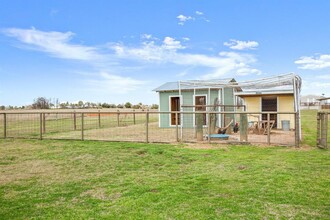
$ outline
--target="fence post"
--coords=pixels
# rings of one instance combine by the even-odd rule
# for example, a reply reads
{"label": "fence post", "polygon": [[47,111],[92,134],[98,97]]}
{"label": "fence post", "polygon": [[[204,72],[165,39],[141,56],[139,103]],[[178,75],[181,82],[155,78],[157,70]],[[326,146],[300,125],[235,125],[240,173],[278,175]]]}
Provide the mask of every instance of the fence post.
{"label": "fence post", "polygon": [[78,129],[77,128],[76,114],[75,110],[73,114],[74,114],[74,130]]}
{"label": "fence post", "polygon": [[248,140],[248,120],[247,115],[246,113],[242,113],[241,115],[240,113],[240,141],[243,142],[247,142]]}
{"label": "fence post", "polygon": [[[203,120],[204,122],[203,117],[203,113],[196,113],[195,111],[194,115],[195,113],[196,123],[196,135],[197,141],[203,141]],[[181,126],[183,126],[182,124]],[[209,136],[208,138],[210,138]]]}
{"label": "fence post", "polygon": [[320,145],[318,145],[322,148],[327,148],[327,137],[328,121],[328,114],[324,112],[320,113],[321,117],[320,116],[321,120],[321,127],[320,136],[321,134],[320,141]]}
{"label": "fence post", "polygon": [[325,121],[324,122],[325,126],[324,124],[325,129],[324,130],[325,146],[327,149],[328,145],[327,147],[328,140],[327,139],[328,135],[327,135],[329,131],[328,130],[329,126],[328,128],[328,113],[325,113],[325,115],[324,119]]}
{"label": "fence post", "polygon": [[135,126],[136,122],[136,118],[135,115],[136,117],[135,113],[135,109],[133,109],[133,121]]}
{"label": "fence post", "polygon": [[178,129],[178,114],[176,111],[175,115],[176,129],[176,141],[179,142]]}
{"label": "fence post", "polygon": [[117,111],[117,124],[118,128],[120,124],[119,121],[119,117],[120,113],[118,109]]}
{"label": "fence post", "polygon": [[43,132],[45,135],[46,131],[46,116],[44,112],[43,114]]}
{"label": "fence post", "polygon": [[300,117],[298,112],[296,112],[295,115],[295,145],[298,149],[300,146],[300,130],[299,117]]}
{"label": "fence post", "polygon": [[150,134],[148,134],[149,132],[148,126],[149,122],[149,113],[147,109],[146,116],[146,143],[150,142],[149,141],[148,135]]}
{"label": "fence post", "polygon": [[209,113],[207,113],[208,121],[208,143],[212,142],[211,141],[211,114]]}
{"label": "fence post", "polygon": [[317,114],[317,147],[320,147],[321,141],[320,143],[321,139],[320,141],[320,135],[321,137],[320,133],[321,129],[320,131],[321,128],[320,123],[320,115],[321,115],[319,111]]}
{"label": "fence post", "polygon": [[267,144],[270,145],[270,113],[267,113],[267,127],[264,129],[267,129]]}
{"label": "fence post", "polygon": [[84,113],[81,113],[81,139],[83,142],[84,138]]}
{"label": "fence post", "polygon": [[98,123],[100,129],[101,127],[101,118],[100,109],[98,112]]}
{"label": "fence post", "polygon": [[41,112],[40,114],[39,123],[40,121],[39,125],[40,123],[40,140],[42,140],[43,126],[43,115]]}
{"label": "fence post", "polygon": [[2,114],[4,115],[4,139],[6,139],[7,135],[7,118],[6,113]]}

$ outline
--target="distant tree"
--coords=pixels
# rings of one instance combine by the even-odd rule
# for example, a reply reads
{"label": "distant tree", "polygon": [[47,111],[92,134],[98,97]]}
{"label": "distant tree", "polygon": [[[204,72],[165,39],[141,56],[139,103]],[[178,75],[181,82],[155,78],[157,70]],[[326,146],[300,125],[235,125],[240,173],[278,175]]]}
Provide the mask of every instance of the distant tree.
{"label": "distant tree", "polygon": [[2,105],[1,107],[0,105],[0,110],[5,110],[6,108],[6,107]]}
{"label": "distant tree", "polygon": [[151,109],[158,109],[160,107],[156,104],[152,104],[151,107]]}
{"label": "distant tree", "polygon": [[118,107],[114,104],[110,104],[110,108],[116,108]]}
{"label": "distant tree", "polygon": [[32,103],[32,108],[35,109],[48,109],[50,108],[50,104],[49,100],[44,97],[39,97],[35,100],[34,101],[33,105]]}
{"label": "distant tree", "polygon": [[103,108],[110,108],[110,105],[108,103],[104,103],[100,106]]}
{"label": "distant tree", "polygon": [[135,109],[140,109],[142,107],[139,105],[133,105],[132,108]]}
{"label": "distant tree", "polygon": [[83,101],[79,101],[78,103],[78,107],[81,108],[85,107],[84,106],[84,102]]}
{"label": "distant tree", "polygon": [[125,107],[121,104],[118,104],[117,107],[118,108],[122,108]]}
{"label": "distant tree", "polygon": [[132,108],[132,104],[130,102],[126,102],[124,106],[126,107],[124,108]]}

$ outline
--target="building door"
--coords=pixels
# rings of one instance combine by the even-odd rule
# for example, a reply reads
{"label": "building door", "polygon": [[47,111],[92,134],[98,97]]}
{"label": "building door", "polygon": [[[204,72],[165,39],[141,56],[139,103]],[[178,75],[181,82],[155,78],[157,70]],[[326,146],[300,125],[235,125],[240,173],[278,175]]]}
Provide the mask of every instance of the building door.
{"label": "building door", "polygon": [[[198,111],[206,111],[206,97],[205,95],[201,95],[199,96],[195,96],[195,105],[196,105],[195,109],[196,113]],[[203,125],[206,125],[206,113],[203,113]],[[196,119],[195,121],[195,126],[196,124]],[[204,105],[202,106],[199,105]]]}
{"label": "building door", "polygon": [[[171,112],[176,111],[180,111],[180,97],[171,97],[170,100],[170,110]],[[171,113],[171,125],[176,125],[176,115],[175,113]],[[180,113],[178,113],[178,120],[177,124],[180,125]]]}
{"label": "building door", "polygon": [[[262,112],[277,112],[277,97],[273,97],[274,96],[270,97],[262,97]],[[273,127],[276,128],[277,128],[277,114],[270,114],[270,120],[274,120],[274,122],[275,122]],[[267,114],[262,114],[262,120],[267,120]]]}

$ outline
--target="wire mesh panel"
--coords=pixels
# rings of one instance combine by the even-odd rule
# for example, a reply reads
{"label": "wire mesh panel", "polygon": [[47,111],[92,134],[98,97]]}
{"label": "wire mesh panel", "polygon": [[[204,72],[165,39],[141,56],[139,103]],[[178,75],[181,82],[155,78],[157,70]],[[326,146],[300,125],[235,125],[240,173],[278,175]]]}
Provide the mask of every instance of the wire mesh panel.
{"label": "wire mesh panel", "polygon": [[121,141],[133,141],[142,142],[146,141],[146,112],[116,112],[106,113],[102,112],[95,115],[87,115],[84,121],[84,139],[93,140]]}
{"label": "wire mesh panel", "polygon": [[[172,126],[169,122],[167,125],[161,125],[159,121],[160,117],[161,118],[169,117],[170,113],[160,113],[156,112],[156,113],[151,112],[149,113],[148,128],[148,141],[151,142],[177,142],[178,139],[179,141],[179,124],[178,126],[176,122]],[[174,119],[178,121],[179,121],[179,113],[174,113]]]}
{"label": "wire mesh panel", "polygon": [[180,140],[183,142],[194,142],[206,140],[206,136],[207,134],[205,129],[207,128],[208,124],[206,113],[183,112],[182,112],[182,116],[181,120],[182,126],[180,126]]}
{"label": "wire mesh panel", "polygon": [[[145,142],[188,142],[235,143],[248,142],[254,144],[295,145],[297,136],[296,123],[295,113],[258,112],[219,112],[209,111],[171,112],[128,111],[118,112],[60,112],[24,113],[8,113],[0,115],[0,127],[1,137],[24,138],[63,139],[92,140]],[[302,130],[303,144],[307,144],[311,146],[316,146],[316,111],[310,110],[305,110],[301,112],[302,124]],[[266,114],[266,120],[261,116]],[[273,118],[269,115],[276,115]],[[214,134],[224,134],[219,136]]]}
{"label": "wire mesh panel", "polygon": [[259,118],[256,118],[259,120],[248,120],[248,141],[252,143],[268,144],[279,145],[295,145],[295,137],[296,133],[295,124],[295,114],[273,113],[261,113]]}
{"label": "wire mesh panel", "polygon": [[317,147],[326,149],[327,147],[328,149],[329,141],[329,112],[323,111],[321,111],[317,113]]}
{"label": "wire mesh panel", "polygon": [[317,110],[311,110],[305,109],[307,110],[301,110],[301,115],[300,113],[301,118],[302,134],[302,143],[303,145],[316,146],[317,144]]}
{"label": "wire mesh panel", "polygon": [[43,114],[42,130],[43,134],[42,135],[44,139],[81,139],[82,119],[82,114],[73,112],[71,113],[47,113]]}
{"label": "wire mesh panel", "polygon": [[40,122],[41,118],[39,113],[30,113],[28,114],[6,114],[6,137],[11,138],[39,138],[40,136]]}

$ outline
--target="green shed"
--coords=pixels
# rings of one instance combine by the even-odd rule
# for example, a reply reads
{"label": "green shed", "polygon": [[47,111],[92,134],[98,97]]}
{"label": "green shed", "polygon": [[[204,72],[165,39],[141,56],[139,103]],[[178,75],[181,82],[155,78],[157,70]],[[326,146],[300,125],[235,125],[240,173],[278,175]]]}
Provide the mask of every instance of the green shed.
{"label": "green shed", "polygon": [[[172,82],[168,82],[153,90],[159,93],[159,112],[171,112],[173,111],[190,112],[213,110],[213,107],[198,107],[198,105],[203,105],[207,106],[216,104],[226,106],[226,105],[231,106],[236,105],[236,100],[234,94],[239,88],[230,85],[235,85],[236,83],[235,79],[231,78],[230,79],[210,80],[195,80]],[[178,118],[178,122],[176,122],[176,117],[175,113],[159,114],[159,127],[164,128],[175,127],[176,123],[181,126],[188,128],[194,127],[195,123],[195,114],[180,114]],[[217,126],[221,127],[225,124],[223,116],[217,120]],[[234,111],[234,108],[217,108],[217,111]],[[205,126],[207,118],[204,115]]]}

